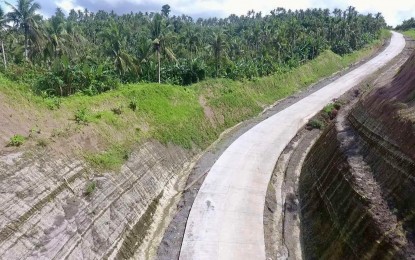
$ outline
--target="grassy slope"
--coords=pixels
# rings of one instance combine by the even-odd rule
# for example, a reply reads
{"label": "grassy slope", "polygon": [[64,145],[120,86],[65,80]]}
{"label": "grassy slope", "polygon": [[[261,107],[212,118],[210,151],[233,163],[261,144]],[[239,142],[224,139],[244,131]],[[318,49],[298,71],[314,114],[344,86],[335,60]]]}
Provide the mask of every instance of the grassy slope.
{"label": "grassy slope", "polygon": [[[50,138],[62,135],[61,143],[71,135],[82,132],[87,129],[86,133],[95,135],[101,145],[94,149],[83,149],[81,144],[81,152],[91,163],[103,168],[116,168],[128,157],[128,152],[134,143],[153,138],[165,143],[172,143],[187,148],[193,148],[204,149],[216,139],[222,131],[248,118],[255,116],[267,106],[279,99],[286,97],[327,76],[373,53],[381,43],[380,41],[364,49],[349,55],[341,57],[329,51],[324,52],[317,58],[285,74],[279,74],[250,81],[240,82],[224,79],[211,79],[186,87],[152,84],[131,84],[122,86],[117,90],[94,96],[77,95],[61,99],[60,108],[55,110],[48,109],[52,101],[31,94],[27,87],[10,81],[0,75],[0,90],[9,105],[19,104],[16,109],[24,108],[33,117],[47,117],[59,122],[62,127],[54,130]],[[73,119],[79,108],[85,108],[88,126],[76,124]],[[203,108],[199,102],[200,96],[204,97],[214,116],[213,121],[205,116]],[[131,103],[138,104],[135,111],[129,108]],[[122,111],[119,115],[110,110],[118,108]]]}
{"label": "grassy slope", "polygon": [[415,39],[415,29],[410,29],[412,30],[408,30],[404,32],[403,33],[403,34],[412,38]]}

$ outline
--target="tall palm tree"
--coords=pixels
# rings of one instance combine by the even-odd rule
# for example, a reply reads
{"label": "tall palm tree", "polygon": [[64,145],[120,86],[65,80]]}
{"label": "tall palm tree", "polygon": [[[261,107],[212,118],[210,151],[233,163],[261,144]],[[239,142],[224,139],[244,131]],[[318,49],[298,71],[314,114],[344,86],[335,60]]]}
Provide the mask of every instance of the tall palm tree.
{"label": "tall palm tree", "polygon": [[154,53],[157,55],[158,69],[158,83],[161,83],[161,53],[164,53],[171,60],[177,60],[172,50],[167,46],[167,42],[171,39],[171,34],[168,32],[166,32],[168,29],[163,22],[163,18],[160,14],[156,13],[153,18],[151,26],[151,32],[153,40],[152,41],[152,47],[149,52],[148,56]]}
{"label": "tall palm tree", "polygon": [[99,35],[104,39],[107,44],[107,52],[113,59],[114,67],[117,72],[122,76],[127,72],[131,72],[138,73],[139,69],[138,63],[135,58],[134,58],[123,49],[123,42],[124,38],[121,33],[117,25],[113,21],[108,28]]}
{"label": "tall palm tree", "polygon": [[65,36],[67,36],[65,29],[65,16],[61,9],[57,8],[55,15],[50,18],[45,29],[46,37],[48,40],[44,53],[45,59],[47,55],[51,58],[57,58],[58,56],[63,54],[63,48],[65,45]]}
{"label": "tall palm tree", "polygon": [[5,3],[13,10],[7,14],[9,21],[13,22],[16,28],[23,30],[24,36],[24,49],[25,49],[24,53],[26,61],[28,61],[29,36],[31,34],[37,34],[37,21],[41,20],[41,16],[36,13],[41,7],[38,3],[33,0],[17,0],[16,6],[6,2]]}
{"label": "tall palm tree", "polygon": [[211,39],[210,40],[208,47],[211,51],[213,54],[215,61],[215,77],[218,77],[220,62],[223,55],[226,55],[227,45],[227,43],[224,38],[225,38],[224,34],[221,32],[217,32],[219,33],[214,32]]}
{"label": "tall palm tree", "polygon": [[6,70],[7,68],[7,63],[5,51],[4,44],[4,40],[5,34],[4,29],[9,26],[7,24],[7,19],[3,10],[0,5],[0,32],[1,44],[1,48],[3,59],[3,63]]}

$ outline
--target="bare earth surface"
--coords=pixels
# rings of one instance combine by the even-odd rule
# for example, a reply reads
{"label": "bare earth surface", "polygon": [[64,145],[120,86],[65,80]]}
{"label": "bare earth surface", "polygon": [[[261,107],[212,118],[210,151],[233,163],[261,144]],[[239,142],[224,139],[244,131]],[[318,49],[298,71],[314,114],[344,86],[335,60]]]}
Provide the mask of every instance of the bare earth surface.
{"label": "bare earth surface", "polygon": [[[263,210],[268,183],[278,157],[300,128],[316,113],[334,98],[338,97],[361,81],[367,76],[383,66],[401,52],[405,44],[402,34],[393,33],[391,43],[388,48],[376,57],[330,84],[264,121],[252,128],[231,144],[213,166],[207,176],[196,198],[190,213],[180,254],[180,259],[265,259],[265,250],[263,220]],[[277,203],[281,203],[280,198],[277,198]]]}

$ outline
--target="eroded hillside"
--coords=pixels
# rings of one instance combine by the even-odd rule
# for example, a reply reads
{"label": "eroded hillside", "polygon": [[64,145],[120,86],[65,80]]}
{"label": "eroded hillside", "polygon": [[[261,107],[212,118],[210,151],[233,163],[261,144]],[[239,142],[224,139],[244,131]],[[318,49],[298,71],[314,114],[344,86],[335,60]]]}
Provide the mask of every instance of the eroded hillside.
{"label": "eroded hillside", "polygon": [[303,255],[307,259],[409,259],[415,255],[415,234],[413,228],[415,224],[415,123],[415,52],[407,59],[401,57],[396,66],[391,67],[373,82],[375,88],[370,94],[351,104],[340,113],[335,123],[330,125],[312,149],[304,164],[300,181],[300,188],[302,227]]}

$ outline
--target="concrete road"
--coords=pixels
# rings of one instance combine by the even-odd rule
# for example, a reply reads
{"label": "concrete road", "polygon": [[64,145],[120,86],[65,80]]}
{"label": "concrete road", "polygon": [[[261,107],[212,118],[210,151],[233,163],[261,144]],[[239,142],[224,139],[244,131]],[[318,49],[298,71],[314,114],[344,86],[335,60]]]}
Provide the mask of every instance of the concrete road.
{"label": "concrete road", "polygon": [[208,260],[221,259],[265,259],[265,252],[263,218],[263,213],[267,186],[277,160],[284,148],[296,134],[308,121],[312,117],[334,98],[338,97],[359,83],[367,76],[383,66],[401,52],[406,44],[402,34],[393,33],[390,45],[381,53],[369,61],[323,88],[255,126],[244,134],[233,143],[229,147],[214,164],[207,176],[195,200],[189,216],[180,254],[180,259],[204,259]]}

